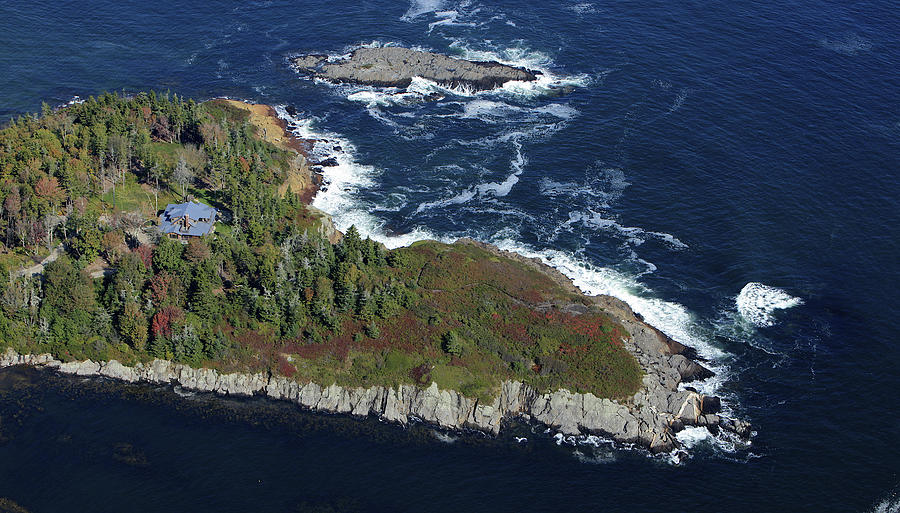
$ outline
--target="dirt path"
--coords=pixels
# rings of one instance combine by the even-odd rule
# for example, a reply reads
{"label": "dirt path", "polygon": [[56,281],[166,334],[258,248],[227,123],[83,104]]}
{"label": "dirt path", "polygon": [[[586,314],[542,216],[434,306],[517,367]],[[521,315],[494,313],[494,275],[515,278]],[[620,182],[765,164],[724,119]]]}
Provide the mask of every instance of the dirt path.
{"label": "dirt path", "polygon": [[29,267],[15,271],[13,274],[14,279],[24,276],[33,276],[42,273],[45,266],[58,259],[63,250],[63,245],[61,244],[53,248],[48,256],[43,260],[41,262]]}

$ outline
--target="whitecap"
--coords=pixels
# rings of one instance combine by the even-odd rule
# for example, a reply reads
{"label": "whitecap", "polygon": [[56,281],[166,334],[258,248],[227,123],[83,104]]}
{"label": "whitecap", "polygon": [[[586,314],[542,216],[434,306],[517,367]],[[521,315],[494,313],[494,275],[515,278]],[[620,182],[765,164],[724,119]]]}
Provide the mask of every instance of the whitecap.
{"label": "whitecap", "polygon": [[410,21],[421,15],[441,10],[443,7],[445,2],[442,0],[412,0],[408,9],[401,19],[405,21]]}
{"label": "whitecap", "polygon": [[451,26],[474,27],[478,26],[477,23],[465,21],[459,21],[460,17],[460,13],[455,10],[450,10],[446,11],[437,11],[434,13],[435,17],[441,18],[436,21],[429,23],[427,33],[431,34],[435,27],[443,26],[447,27]]}
{"label": "whitecap", "polygon": [[396,93],[388,91],[378,91],[371,88],[348,93],[345,98],[352,101],[364,103],[368,106],[375,106],[379,105],[384,106],[391,105],[397,103]]}
{"label": "whitecap", "polygon": [[821,47],[834,51],[843,55],[854,56],[861,52],[869,51],[873,46],[869,40],[853,32],[844,34],[837,38],[822,37],[818,42]]}
{"label": "whitecap", "polygon": [[743,287],[735,300],[738,312],[745,320],[758,327],[767,327],[772,326],[777,322],[774,315],[776,310],[787,309],[803,304],[802,299],[791,296],[781,289],[756,282],[750,282]]}
{"label": "whitecap", "polygon": [[539,183],[539,191],[543,194],[549,196],[561,196],[563,195],[575,197],[582,195],[596,196],[597,192],[588,187],[585,187],[584,184],[573,182],[560,182],[544,177]]}
{"label": "whitecap", "polygon": [[630,243],[636,246],[644,243],[650,238],[654,238],[662,241],[668,244],[675,249],[685,249],[689,247],[673,235],[663,232],[651,231],[636,227],[623,226],[613,219],[609,219],[598,213],[588,209],[589,215],[582,212],[573,212],[569,213],[569,219],[565,224],[571,224],[579,222],[586,226],[598,229],[615,232],[624,237]]}
{"label": "whitecap", "polygon": [[568,6],[567,9],[572,11],[580,15],[598,12],[593,3],[580,3],[572,5]]}
{"label": "whitecap", "polygon": [[[477,197],[503,197],[509,194],[514,186],[518,183],[528,161],[522,150],[522,145],[519,139],[524,135],[520,131],[493,140],[497,141],[511,141],[515,149],[515,155],[510,164],[511,173],[503,180],[498,182],[487,182],[476,185],[445,199],[420,204],[416,211],[417,214],[432,208],[465,203]],[[462,144],[471,144],[462,141],[458,141]]]}
{"label": "whitecap", "polygon": [[415,212],[417,214],[430,209],[468,202],[476,196],[477,192],[472,189],[467,189],[452,197],[431,202],[424,202],[419,205]]}
{"label": "whitecap", "polygon": [[673,102],[666,114],[670,114],[676,111],[683,106],[684,103],[688,96],[689,90],[682,88],[678,93],[673,101]]}
{"label": "whitecap", "polygon": [[410,84],[406,89],[407,92],[414,93],[424,96],[430,95],[434,93],[464,97],[472,97],[478,92],[469,86],[463,84],[456,86],[441,85],[434,81],[418,76],[414,76],[411,80]]}

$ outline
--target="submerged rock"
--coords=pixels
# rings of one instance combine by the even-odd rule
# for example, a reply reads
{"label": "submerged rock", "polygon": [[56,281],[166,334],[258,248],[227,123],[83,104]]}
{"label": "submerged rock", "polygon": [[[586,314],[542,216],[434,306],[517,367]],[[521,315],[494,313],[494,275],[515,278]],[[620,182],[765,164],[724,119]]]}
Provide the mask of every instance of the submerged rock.
{"label": "submerged rock", "polygon": [[443,86],[468,88],[475,90],[488,90],[496,88],[510,81],[534,81],[537,73],[531,71],[495,62],[478,62],[459,59],[440,54],[399,47],[358,48],[348,58],[341,60],[330,60],[324,55],[305,55],[293,58],[291,63],[300,72],[335,83],[352,83],[385,87],[407,87],[415,76],[433,81]]}

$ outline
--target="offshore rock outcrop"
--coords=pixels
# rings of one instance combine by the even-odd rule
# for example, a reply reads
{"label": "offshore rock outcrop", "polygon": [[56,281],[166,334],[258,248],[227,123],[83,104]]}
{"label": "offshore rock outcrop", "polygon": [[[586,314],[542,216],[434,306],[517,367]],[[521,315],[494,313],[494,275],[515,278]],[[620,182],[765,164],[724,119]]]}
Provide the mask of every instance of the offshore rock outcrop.
{"label": "offshore rock outcrop", "polygon": [[352,83],[385,87],[408,87],[414,77],[421,77],[449,87],[461,87],[477,90],[487,90],[497,88],[510,81],[534,81],[537,75],[531,71],[495,62],[478,62],[459,59],[440,54],[398,47],[357,48],[347,59],[333,60],[323,55],[305,55],[293,58],[291,62],[298,71],[332,82],[341,83]]}

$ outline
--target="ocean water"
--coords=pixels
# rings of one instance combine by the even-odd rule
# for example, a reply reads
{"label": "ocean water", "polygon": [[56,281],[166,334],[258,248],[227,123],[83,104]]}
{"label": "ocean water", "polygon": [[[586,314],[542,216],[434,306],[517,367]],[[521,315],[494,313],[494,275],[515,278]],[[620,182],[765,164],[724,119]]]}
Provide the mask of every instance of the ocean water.
{"label": "ocean water", "polygon": [[[698,386],[725,399],[729,413],[752,421],[756,434],[747,448],[695,428],[680,435],[688,454],[656,457],[598,440],[568,440],[519,424],[497,440],[306,413],[260,401],[227,402],[173,391],[64,379],[33,372],[0,372],[0,494],[36,511],[248,511],[360,510],[365,511],[675,510],[900,512],[900,371],[900,349],[894,325],[900,280],[900,73],[900,11],[887,1],[661,2],[341,1],[317,4],[285,2],[60,2],[40,5],[14,0],[0,3],[0,119],[106,91],[168,90],[199,99],[226,96],[278,105],[297,132],[327,139],[315,151],[337,156],[340,165],[326,170],[327,187],[314,199],[343,229],[351,225],[393,247],[427,237],[447,241],[466,235],[547,260],[586,292],[616,295],[674,338],[694,346],[719,375]],[[329,84],[302,78],[288,67],[287,57],[308,51],[340,55],[362,45],[399,45],[515,64],[543,72],[540,81],[477,94],[416,80],[406,91]],[[424,93],[442,92],[440,102],[422,102]]]}

